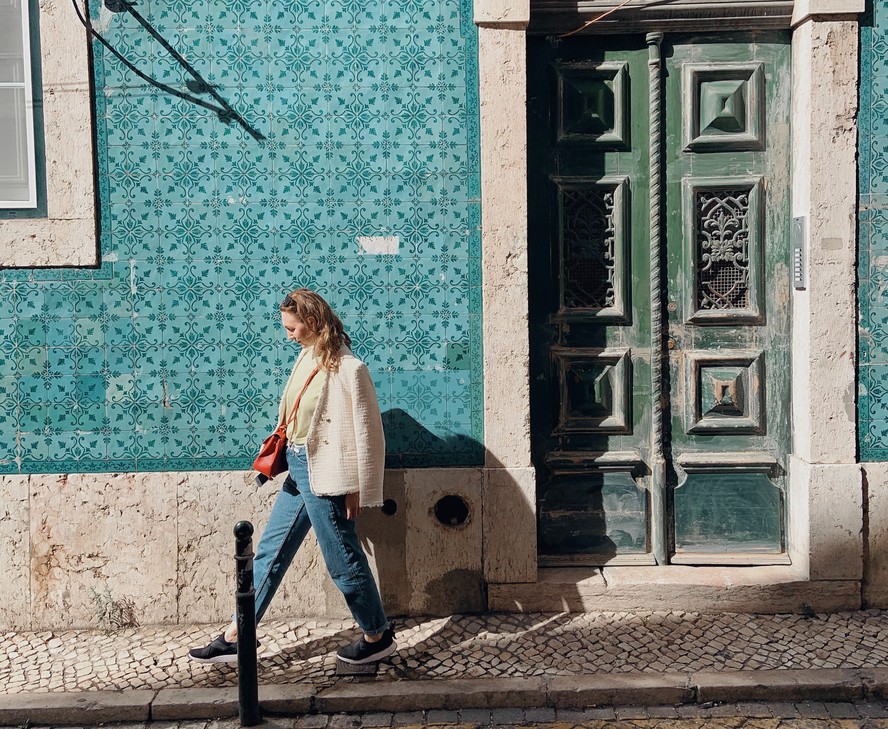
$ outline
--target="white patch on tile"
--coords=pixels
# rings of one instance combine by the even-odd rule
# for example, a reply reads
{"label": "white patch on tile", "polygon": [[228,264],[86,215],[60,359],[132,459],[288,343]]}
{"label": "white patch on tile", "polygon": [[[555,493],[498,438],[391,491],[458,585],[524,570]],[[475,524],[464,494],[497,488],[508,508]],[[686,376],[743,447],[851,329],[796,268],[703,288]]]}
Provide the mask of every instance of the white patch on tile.
{"label": "white patch on tile", "polygon": [[399,251],[400,241],[399,236],[358,236],[357,241],[359,245],[361,254],[378,255],[397,254]]}
{"label": "white patch on tile", "polygon": [[117,14],[107,8],[103,2],[102,4],[97,18],[92,18],[92,24],[95,30],[99,32],[105,32],[109,30],[116,15]]}

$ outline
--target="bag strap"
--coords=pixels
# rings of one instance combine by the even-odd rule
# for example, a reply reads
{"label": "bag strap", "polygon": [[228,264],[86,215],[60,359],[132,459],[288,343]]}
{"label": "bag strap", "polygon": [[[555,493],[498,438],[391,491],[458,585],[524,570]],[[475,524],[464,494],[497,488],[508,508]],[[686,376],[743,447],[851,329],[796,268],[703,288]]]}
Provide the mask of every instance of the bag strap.
{"label": "bag strap", "polygon": [[316,366],[309,375],[297,397],[289,416],[280,424],[279,428],[283,428],[285,433],[291,421],[295,416],[302,397],[312,380],[320,369]]}

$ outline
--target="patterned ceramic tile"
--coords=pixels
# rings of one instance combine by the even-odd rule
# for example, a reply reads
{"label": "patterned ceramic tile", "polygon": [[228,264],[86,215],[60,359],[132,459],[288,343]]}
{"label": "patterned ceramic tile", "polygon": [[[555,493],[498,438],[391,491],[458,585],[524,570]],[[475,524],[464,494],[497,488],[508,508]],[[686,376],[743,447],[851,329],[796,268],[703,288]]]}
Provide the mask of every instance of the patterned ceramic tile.
{"label": "patterned ceramic tile", "polygon": [[277,3],[236,0],[168,0],[138,5],[143,19],[125,11],[104,19],[105,35],[129,60],[168,89],[144,83],[100,46],[94,46],[102,263],[98,270],[45,269],[0,272],[0,423],[0,472],[66,472],[247,468],[254,448],[272,424],[280,390],[296,352],[281,339],[275,306],[284,292],[297,284],[319,288],[343,316],[357,352],[371,367],[385,416],[390,466],[473,465],[482,462],[481,333],[477,51],[470,0],[287,0]]}
{"label": "patterned ceramic tile", "polygon": [[888,333],[888,123],[888,105],[884,93],[888,86],[888,6],[885,0],[874,0],[861,23],[859,142],[859,255],[858,259],[860,324],[859,331],[859,360],[860,364],[858,408],[860,456],[862,460],[888,460]]}

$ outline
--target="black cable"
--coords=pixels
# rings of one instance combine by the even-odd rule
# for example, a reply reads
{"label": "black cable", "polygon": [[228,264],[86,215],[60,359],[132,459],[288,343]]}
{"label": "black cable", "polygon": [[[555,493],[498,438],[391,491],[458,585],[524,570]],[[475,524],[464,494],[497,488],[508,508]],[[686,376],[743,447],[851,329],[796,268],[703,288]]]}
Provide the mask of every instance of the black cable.
{"label": "black cable", "polygon": [[232,120],[237,121],[248,134],[258,141],[265,140],[264,136],[253,128],[222,99],[188,62],[177,52],[126,2],[122,4],[166,49],[221,105],[220,107],[174,88],[149,76],[140,70],[107,41],[92,25],[90,21],[82,13],[76,0],[71,0],[78,18],[86,30],[137,76],[156,88],[189,102],[215,112],[225,124]]}
{"label": "black cable", "polygon": [[190,102],[219,113],[223,110],[209,103],[178,90],[154,79],[141,71],[110,44],[102,35],[97,32],[89,21],[82,14],[76,0],[71,0],[79,19],[86,29],[129,69],[138,76],[150,84],[166,92]]}

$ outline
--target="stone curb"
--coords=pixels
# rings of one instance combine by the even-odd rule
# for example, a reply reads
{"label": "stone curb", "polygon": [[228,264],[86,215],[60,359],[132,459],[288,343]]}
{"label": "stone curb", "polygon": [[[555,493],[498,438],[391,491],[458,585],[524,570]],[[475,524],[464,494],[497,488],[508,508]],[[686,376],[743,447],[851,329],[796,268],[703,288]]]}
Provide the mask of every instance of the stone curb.
{"label": "stone curb", "polygon": [[[322,713],[412,712],[426,710],[525,708],[551,708],[572,709],[593,706],[650,705],[735,702],[851,701],[864,698],[888,699],[888,668],[870,669],[777,670],[721,672],[568,675],[542,678],[440,679],[345,683],[321,689],[309,684],[280,684],[259,686],[259,695],[264,713],[284,715]],[[238,716],[238,696],[237,687],[209,688],[10,694],[0,695],[0,726],[45,725],[71,725],[86,726],[110,722],[142,722],[151,720],[218,719]]]}
{"label": "stone curb", "polygon": [[697,686],[696,699],[699,703],[716,702],[758,701],[783,701],[790,702],[814,700],[824,702],[853,700],[863,698],[866,693],[866,686],[861,671],[849,669],[825,669],[821,670],[768,670],[741,672],[700,672],[691,677]]}
{"label": "stone curb", "polygon": [[150,717],[153,720],[219,719],[238,715],[238,687],[219,688],[160,689],[152,703]]}
{"label": "stone curb", "polygon": [[68,693],[39,693],[0,695],[0,725],[24,726],[28,724],[55,725],[89,725],[115,721],[146,721],[150,718],[151,704],[157,692],[150,690],[127,690],[123,691],[103,691]]}
{"label": "stone curb", "polygon": [[546,705],[546,682],[540,678],[516,678],[418,680],[393,682],[385,684],[361,683],[341,684],[321,692],[315,697],[314,708],[318,713],[401,711],[420,711],[424,709],[495,708],[524,708]]}
{"label": "stone curb", "polygon": [[692,684],[693,674],[671,673],[653,673],[649,674],[591,674],[575,676],[557,676],[548,680],[549,706],[556,708],[580,708],[605,705],[652,705],[689,703],[695,701],[695,693]]}

